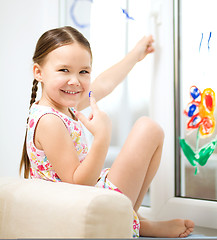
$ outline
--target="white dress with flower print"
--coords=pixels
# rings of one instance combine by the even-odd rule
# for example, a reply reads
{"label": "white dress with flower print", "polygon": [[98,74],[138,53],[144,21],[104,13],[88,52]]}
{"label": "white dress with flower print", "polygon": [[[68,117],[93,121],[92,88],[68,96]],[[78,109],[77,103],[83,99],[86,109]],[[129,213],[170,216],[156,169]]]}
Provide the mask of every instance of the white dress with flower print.
{"label": "white dress with flower print", "polygon": [[[59,117],[64,123],[69,133],[73,140],[80,162],[84,160],[87,154],[88,150],[87,144],[82,126],[80,122],[76,121],[64,114],[50,107],[38,105],[37,103],[34,103],[30,109],[29,119],[27,129],[27,142],[26,140],[27,148],[27,152],[30,162],[30,174],[32,178],[38,178],[42,179],[56,182],[61,181],[57,174],[53,169],[51,164],[47,158],[44,151],[37,149],[34,143],[34,139],[35,129],[39,120],[43,116],[47,114],[53,114]],[[73,111],[73,107],[71,110]]]}

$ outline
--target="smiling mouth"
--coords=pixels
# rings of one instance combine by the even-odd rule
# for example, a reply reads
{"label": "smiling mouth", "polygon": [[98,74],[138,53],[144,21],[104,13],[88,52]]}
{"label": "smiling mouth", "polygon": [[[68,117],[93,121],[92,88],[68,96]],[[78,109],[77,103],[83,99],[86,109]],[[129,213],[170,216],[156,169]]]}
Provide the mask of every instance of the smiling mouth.
{"label": "smiling mouth", "polygon": [[72,91],[60,90],[65,93],[74,95],[80,93],[80,91]]}

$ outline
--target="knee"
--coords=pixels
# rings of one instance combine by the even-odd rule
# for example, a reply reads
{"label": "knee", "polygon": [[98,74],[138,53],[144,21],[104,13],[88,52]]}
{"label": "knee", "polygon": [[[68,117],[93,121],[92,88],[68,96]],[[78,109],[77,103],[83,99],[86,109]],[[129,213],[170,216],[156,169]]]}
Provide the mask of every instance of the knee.
{"label": "knee", "polygon": [[156,122],[150,118],[144,116],[142,117],[141,117],[137,120],[135,125],[139,128],[137,129],[144,137],[148,137],[156,141],[157,140],[161,142],[163,142],[164,138],[164,132],[161,126]]}

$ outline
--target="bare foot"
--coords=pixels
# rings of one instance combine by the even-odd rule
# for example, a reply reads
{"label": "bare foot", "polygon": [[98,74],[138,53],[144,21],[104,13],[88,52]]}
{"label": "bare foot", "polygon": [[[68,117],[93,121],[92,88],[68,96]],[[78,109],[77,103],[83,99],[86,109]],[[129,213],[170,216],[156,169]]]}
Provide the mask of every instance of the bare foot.
{"label": "bare foot", "polygon": [[175,238],[179,237],[181,238],[186,237],[191,233],[193,232],[194,228],[194,222],[190,220],[176,219],[168,221],[149,221],[143,218],[140,221],[140,235],[143,236],[156,237]]}

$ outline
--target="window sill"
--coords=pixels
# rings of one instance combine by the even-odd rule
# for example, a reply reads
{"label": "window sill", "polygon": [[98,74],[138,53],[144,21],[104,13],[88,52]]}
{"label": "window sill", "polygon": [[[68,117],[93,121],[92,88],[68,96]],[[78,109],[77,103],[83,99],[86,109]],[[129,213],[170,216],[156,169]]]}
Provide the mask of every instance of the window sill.
{"label": "window sill", "polygon": [[213,201],[207,201],[191,199],[183,198],[175,198],[175,197],[169,199],[159,211],[159,208],[157,213],[154,208],[154,207],[149,208],[145,207],[140,207],[139,212],[141,215],[153,220],[167,220],[176,218],[189,219],[193,220],[195,223],[195,225],[199,227],[215,229],[217,232],[217,202]]}

